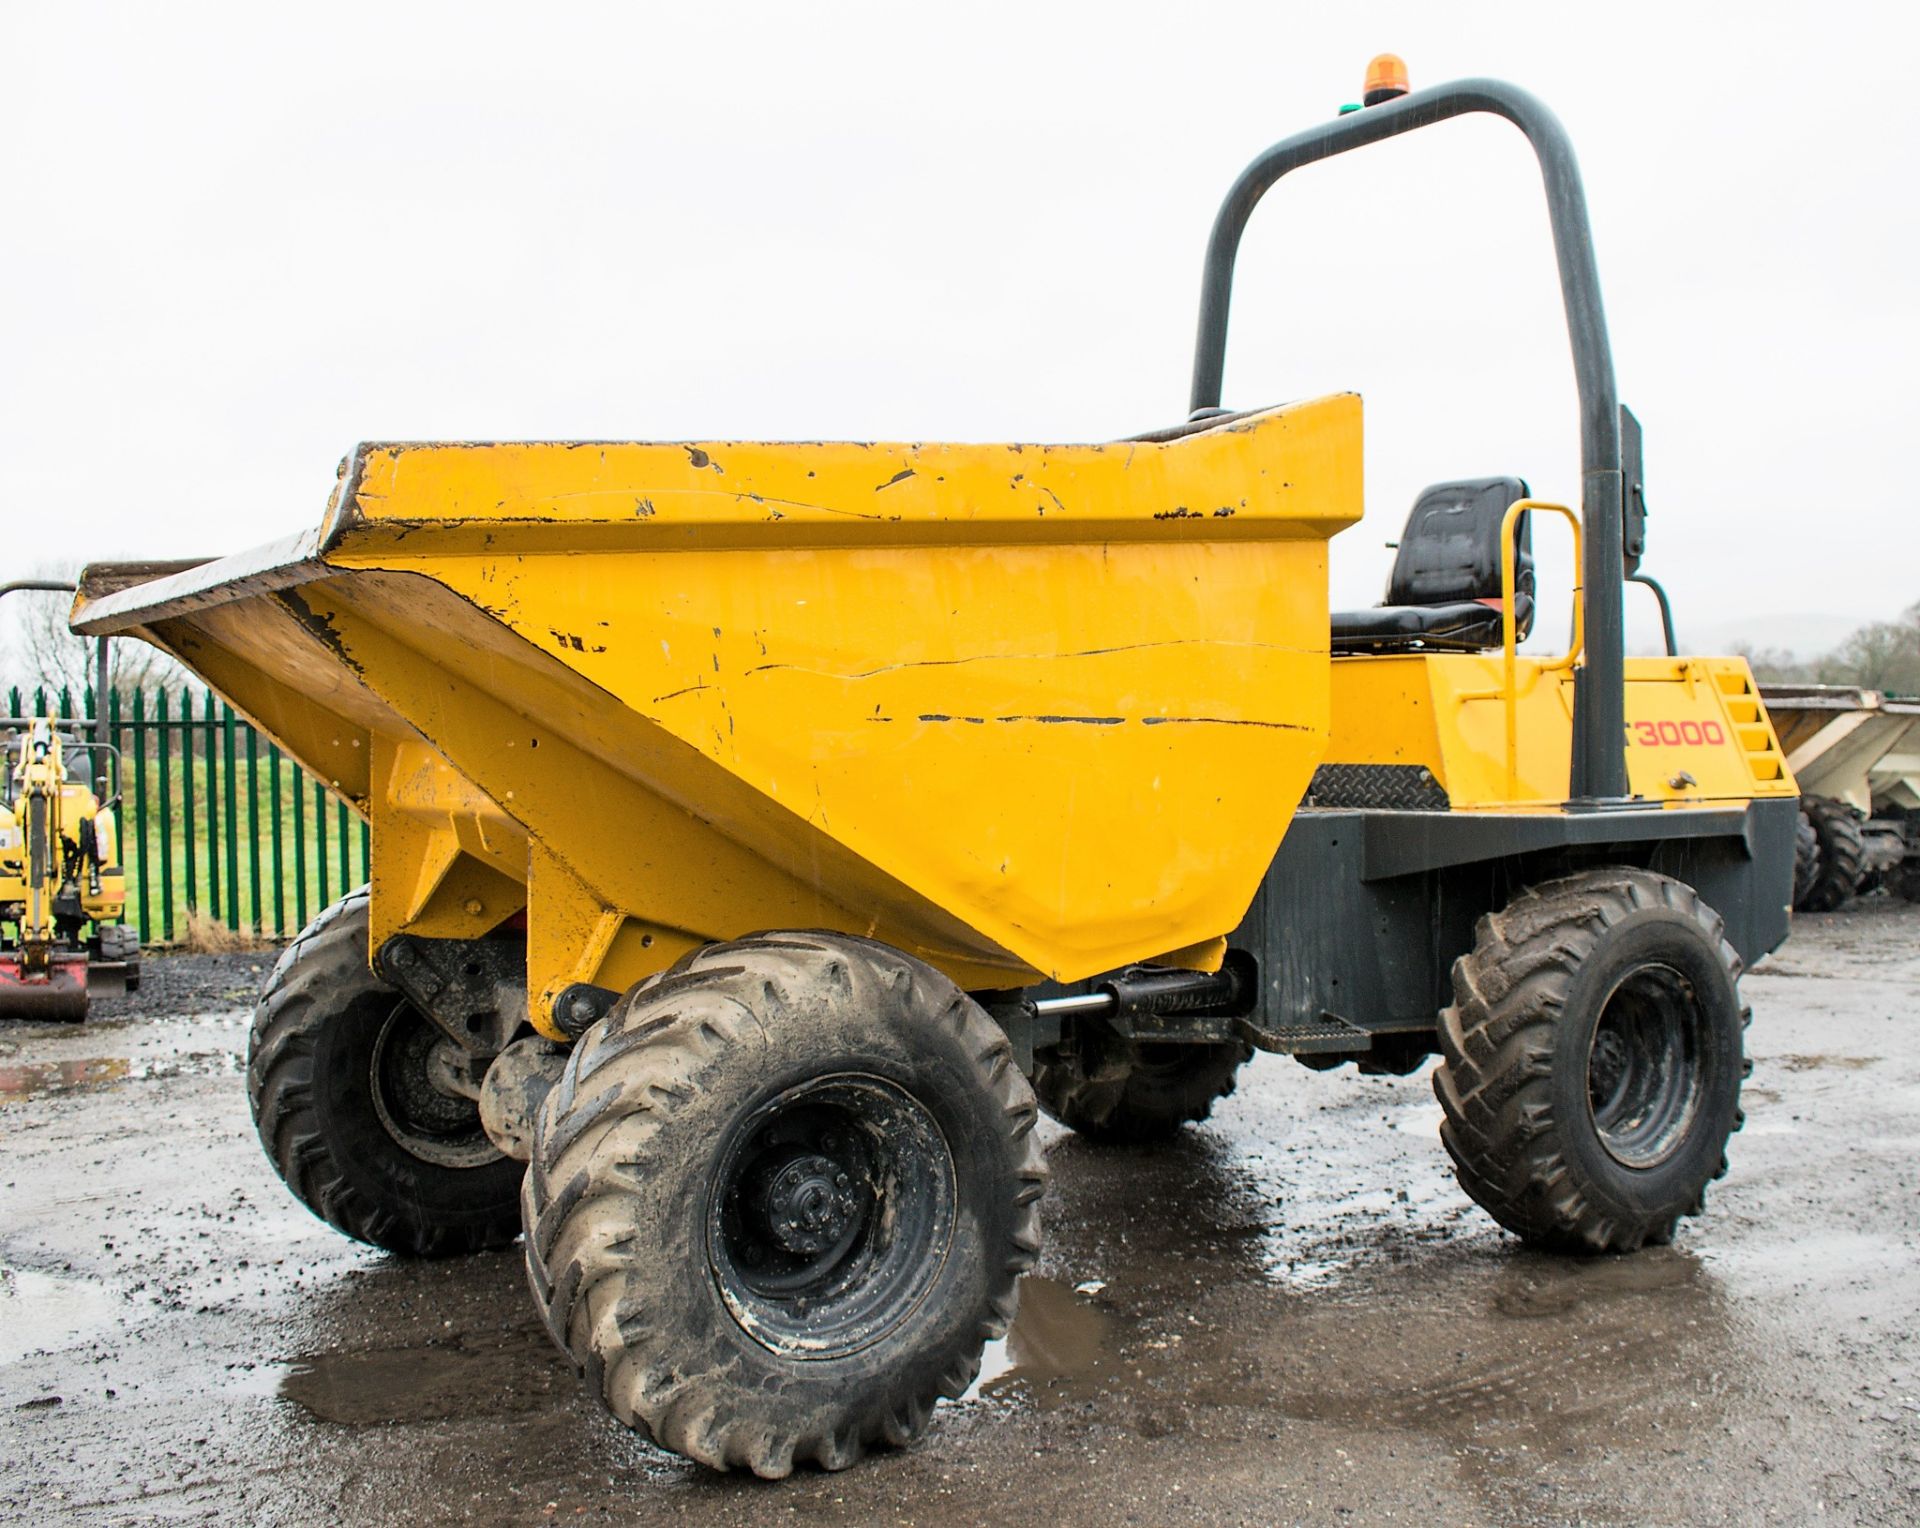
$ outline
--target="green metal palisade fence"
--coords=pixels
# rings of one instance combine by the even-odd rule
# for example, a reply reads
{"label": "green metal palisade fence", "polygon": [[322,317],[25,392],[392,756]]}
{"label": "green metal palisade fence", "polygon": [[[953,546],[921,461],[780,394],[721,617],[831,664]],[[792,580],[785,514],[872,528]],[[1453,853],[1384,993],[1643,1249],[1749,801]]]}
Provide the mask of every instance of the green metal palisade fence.
{"label": "green metal palisade fence", "polygon": [[[186,936],[190,912],[236,931],[267,938],[290,938],[323,908],[367,879],[368,829],[343,801],[205,689],[163,686],[108,693],[107,730],[118,755],[107,795],[117,789],[123,800],[116,817],[127,886],[127,914],[146,944],[168,944]],[[76,707],[71,689],[11,688],[3,726],[42,714],[91,723],[95,706],[94,690],[88,686]]]}

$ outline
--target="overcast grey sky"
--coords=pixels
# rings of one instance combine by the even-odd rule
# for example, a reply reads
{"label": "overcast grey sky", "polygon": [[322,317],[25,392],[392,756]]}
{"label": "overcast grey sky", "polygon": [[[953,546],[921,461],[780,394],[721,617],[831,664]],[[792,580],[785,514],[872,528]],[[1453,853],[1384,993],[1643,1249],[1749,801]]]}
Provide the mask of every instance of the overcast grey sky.
{"label": "overcast grey sky", "polygon": [[[1454,5],[541,5],[90,6],[4,3],[0,122],[8,213],[0,227],[0,494],[7,575],[54,556],[218,555],[318,522],[338,458],[359,438],[1109,438],[1178,420],[1184,409],[1201,251],[1218,197],[1257,150],[1354,99],[1371,53],[1402,52],[1420,85],[1488,73],[1531,87],[1563,116],[1584,163],[1622,393],[1647,427],[1652,569],[1670,583],[1687,631],[1804,612],[1885,618],[1920,598],[1920,506],[1908,474],[1916,356],[1916,23],[1912,6]],[[1226,383],[1241,407],[1353,388],[1367,398],[1368,520],[1335,543],[1335,604],[1376,600],[1404,512],[1420,485],[1450,476],[1517,471],[1543,496],[1578,501],[1572,383],[1537,176],[1520,135],[1492,120],[1451,124],[1293,177],[1265,203],[1244,248]]]}

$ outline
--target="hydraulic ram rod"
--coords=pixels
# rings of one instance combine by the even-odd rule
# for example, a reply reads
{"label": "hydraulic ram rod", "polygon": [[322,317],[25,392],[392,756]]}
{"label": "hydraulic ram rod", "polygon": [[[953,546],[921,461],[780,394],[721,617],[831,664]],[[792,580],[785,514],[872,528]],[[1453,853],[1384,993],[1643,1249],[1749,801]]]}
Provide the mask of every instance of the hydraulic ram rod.
{"label": "hydraulic ram rod", "polygon": [[1120,1018],[1208,1013],[1241,1008],[1247,995],[1247,975],[1238,963],[1230,963],[1217,972],[1198,972],[1174,969],[1132,968],[1102,982],[1094,991],[1031,1001],[1035,1016]]}

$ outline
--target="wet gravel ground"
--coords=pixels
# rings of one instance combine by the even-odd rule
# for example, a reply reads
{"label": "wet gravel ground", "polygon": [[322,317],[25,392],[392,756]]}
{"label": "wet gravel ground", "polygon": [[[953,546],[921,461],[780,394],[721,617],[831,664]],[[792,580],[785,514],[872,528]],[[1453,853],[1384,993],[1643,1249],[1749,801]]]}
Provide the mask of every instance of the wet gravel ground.
{"label": "wet gravel ground", "polygon": [[1210,1124],[1160,1152],[1095,1150],[1049,1127],[1048,1252],[974,1396],[941,1409],[927,1441],[835,1476],[804,1472],[782,1485],[716,1476],[639,1444],[593,1406],[533,1319],[517,1252],[413,1265],[350,1245],[292,1203],[254,1143],[240,1074],[249,1000],[272,955],[152,959],[140,995],[101,1003],[85,1027],[0,1027],[0,1518],[24,1522],[220,1521],[858,1523],[1915,1523],[1920,1501],[1920,908],[1880,900],[1801,921],[1790,944],[1748,979],[1755,1067],[1730,1175],[1674,1247],[1617,1259],[1562,1261],[1523,1252],[1463,1198],[1446,1168],[1429,1081],[1318,1074],[1261,1056]]}

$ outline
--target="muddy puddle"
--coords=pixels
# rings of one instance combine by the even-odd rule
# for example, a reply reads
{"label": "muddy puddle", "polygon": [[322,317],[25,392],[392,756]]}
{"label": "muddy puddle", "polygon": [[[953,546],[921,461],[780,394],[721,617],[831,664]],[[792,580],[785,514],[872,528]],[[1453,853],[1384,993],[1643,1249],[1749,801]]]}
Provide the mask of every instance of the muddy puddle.
{"label": "muddy puddle", "polygon": [[58,1352],[107,1327],[118,1313],[118,1301],[109,1290],[86,1277],[0,1265],[0,1365],[10,1364],[36,1352]]}
{"label": "muddy puddle", "polygon": [[1775,1064],[1796,1072],[1813,1071],[1826,1069],[1848,1071],[1861,1071],[1878,1064],[1882,1058],[1874,1056],[1831,1055],[1817,1054],[1789,1054],[1775,1059]]}
{"label": "muddy puddle", "polygon": [[250,1016],[240,1011],[135,1022],[117,1019],[90,1019],[84,1024],[34,1027],[0,1024],[0,1108],[43,1097],[110,1090],[124,1085],[163,1082],[178,1078],[238,1076],[244,1069],[244,1046]]}
{"label": "muddy puddle", "polygon": [[188,1077],[239,1075],[245,1068],[239,1053],[228,1050],[163,1053],[155,1056],[112,1056],[20,1064],[0,1063],[0,1105],[42,1095],[108,1089],[119,1085]]}
{"label": "muddy puddle", "polygon": [[0,1104],[44,1094],[103,1087],[127,1080],[131,1064],[126,1057],[100,1057],[53,1062],[18,1064],[0,1063]]}
{"label": "muddy puddle", "polygon": [[[1416,1522],[1425,1524],[1912,1523],[1920,1491],[1920,1224],[1920,1029],[1908,1020],[1910,981],[1852,980],[1836,964],[1841,923],[1808,921],[1790,948],[1817,983],[1766,970],[1749,980],[1756,1065],[1729,1173],[1673,1247],[1607,1260],[1529,1254],[1464,1197],[1440,1145],[1430,1076],[1376,1080],[1259,1057],[1205,1125],[1155,1149],[1095,1148],[1049,1123],[1040,1128],[1050,1168],[1043,1261],[1022,1283],[1020,1314],[962,1405],[941,1408],[925,1441],[834,1476],[802,1471],[779,1489],[719,1478],[655,1451],[604,1415],[534,1317],[517,1251],[414,1264],[352,1246],[290,1201],[257,1147],[237,1075],[247,1020],[224,1007],[58,1032],[0,1031],[0,1520],[441,1522],[672,1521],[753,1528],[772,1516],[943,1527],[1039,1517],[1053,1524]],[[1881,942],[1873,969],[1920,976],[1920,908],[1855,926]]]}
{"label": "muddy puddle", "polygon": [[571,1391],[578,1382],[542,1330],[530,1326],[497,1343],[476,1344],[464,1339],[441,1344],[314,1353],[275,1366],[251,1383],[257,1388],[273,1373],[279,1374],[275,1393],[318,1421],[349,1426],[431,1422],[475,1414],[498,1415],[543,1409],[561,1384]]}
{"label": "muddy puddle", "polygon": [[1020,1281],[1018,1316],[1006,1337],[988,1344],[982,1355],[980,1372],[967,1397],[1006,1402],[1027,1398],[1043,1405],[1057,1401],[1063,1388],[1077,1391],[1096,1378],[1107,1355],[1113,1320],[1094,1303],[1106,1284],[1093,1279],[1074,1286],[1046,1276],[1030,1274]]}

